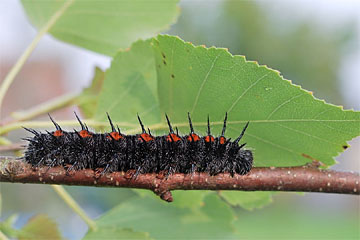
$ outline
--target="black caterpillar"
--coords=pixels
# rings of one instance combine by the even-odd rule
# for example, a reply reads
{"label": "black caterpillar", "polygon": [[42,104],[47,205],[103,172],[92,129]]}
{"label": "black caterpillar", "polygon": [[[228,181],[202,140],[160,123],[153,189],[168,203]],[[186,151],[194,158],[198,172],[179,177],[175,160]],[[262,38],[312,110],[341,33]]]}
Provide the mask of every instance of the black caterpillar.
{"label": "black caterpillar", "polygon": [[55,126],[56,130],[52,132],[41,133],[33,129],[24,128],[35,135],[33,138],[25,138],[29,143],[23,159],[34,167],[43,166],[53,167],[60,166],[66,167],[68,171],[82,169],[103,169],[103,173],[110,172],[134,170],[136,174],[164,172],[168,175],[175,173],[182,173],[189,174],[197,172],[206,172],[212,175],[228,172],[232,175],[248,173],[252,167],[253,158],[251,150],[244,150],[245,143],[239,146],[239,142],[248,126],[248,122],[237,139],[232,142],[224,137],[226,128],[227,114],[225,116],[224,123],[221,135],[215,138],[210,134],[210,125],[208,116],[208,128],[206,136],[201,137],[194,132],[190,114],[188,116],[190,131],[189,135],[179,136],[177,127],[175,133],[166,114],[166,118],[170,131],[168,135],[158,136],[153,136],[150,131],[146,132],[143,124],[138,115],[138,119],[143,133],[134,135],[127,135],[120,133],[119,127],[115,128],[109,115],[107,114],[112,131],[104,134],[90,132],[88,128],[74,113],[82,128],[80,131],[66,132],[48,115]]}

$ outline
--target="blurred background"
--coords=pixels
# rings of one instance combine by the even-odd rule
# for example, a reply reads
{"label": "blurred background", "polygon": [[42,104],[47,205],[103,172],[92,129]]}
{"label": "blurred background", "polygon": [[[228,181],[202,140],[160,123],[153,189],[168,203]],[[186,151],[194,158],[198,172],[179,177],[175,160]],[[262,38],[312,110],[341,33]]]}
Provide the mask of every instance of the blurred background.
{"label": "blurred background", "polygon": [[[347,0],[343,1],[328,0],[316,1],[307,0],[303,1],[268,0],[256,1],[215,0],[207,1],[180,1],[181,13],[177,23],[166,32],[172,35],[177,35],[193,44],[228,48],[231,53],[245,55],[248,60],[255,60],[281,72],[283,76],[306,89],[314,92],[314,96],[333,104],[342,105],[346,109],[360,110],[360,2]],[[300,196],[296,194],[283,193],[274,196],[274,203],[261,209],[249,212],[241,208],[237,209],[238,218],[235,224],[242,232],[250,231],[255,225],[264,223],[262,228],[255,228],[257,233],[246,237],[263,238],[273,236],[279,238],[287,236],[284,232],[292,230],[295,238],[313,238],[322,226],[334,226],[333,232],[321,238],[341,238],[342,232],[357,231],[357,235],[360,239],[360,208],[359,197],[330,194],[321,194],[313,193]],[[5,98],[3,117],[16,110],[25,109],[65,93],[78,92],[90,84],[96,65],[105,71],[111,63],[110,58],[59,41],[50,36],[45,36],[40,43],[14,82]],[[45,213],[57,222],[64,237],[71,239],[78,239],[84,235],[87,230],[85,223],[60,200],[50,187],[41,185],[1,184],[2,208],[1,221],[13,214],[19,214],[17,226],[21,226],[32,216],[39,213]],[[30,24],[19,1],[4,0],[0,2],[0,79],[3,80],[9,70],[36,34],[36,30]],[[135,196],[132,190],[79,187],[65,187],[93,219],[122,201]],[[350,142],[351,147],[335,159],[340,163],[332,169],[360,171],[360,137]],[[56,112],[55,117],[63,119],[72,118],[73,108]],[[10,133],[9,139],[16,141],[23,135],[22,130]],[[307,228],[309,236],[300,235]]]}

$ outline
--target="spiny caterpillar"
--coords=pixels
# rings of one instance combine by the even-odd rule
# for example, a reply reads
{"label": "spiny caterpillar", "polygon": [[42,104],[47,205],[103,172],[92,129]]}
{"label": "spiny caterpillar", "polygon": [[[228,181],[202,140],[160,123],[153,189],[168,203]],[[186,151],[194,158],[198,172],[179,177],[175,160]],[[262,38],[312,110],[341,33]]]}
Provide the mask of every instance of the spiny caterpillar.
{"label": "spiny caterpillar", "polygon": [[34,167],[43,166],[53,167],[62,166],[68,170],[91,169],[96,170],[101,168],[103,173],[121,171],[135,171],[135,175],[147,173],[164,173],[168,175],[176,173],[192,174],[198,172],[204,172],[214,175],[227,172],[233,177],[235,173],[244,175],[251,170],[253,161],[252,151],[243,149],[246,143],[238,145],[247,128],[249,121],[245,126],[238,138],[233,141],[225,138],[227,115],[226,113],[221,135],[217,137],[211,136],[209,116],[207,120],[207,135],[202,137],[195,133],[189,113],[188,118],[190,129],[190,133],[184,136],[180,136],[177,129],[173,130],[169,118],[165,114],[170,133],[162,136],[153,136],[149,130],[147,133],[139,116],[138,119],[143,133],[132,135],[126,135],[120,132],[119,128],[115,128],[110,116],[107,114],[111,129],[111,133],[92,133],[75,113],[75,115],[81,126],[81,131],[66,132],[48,115],[55,126],[56,130],[51,132],[42,133],[32,129],[24,128],[35,135],[31,138],[25,138],[29,143],[25,153],[24,159]]}

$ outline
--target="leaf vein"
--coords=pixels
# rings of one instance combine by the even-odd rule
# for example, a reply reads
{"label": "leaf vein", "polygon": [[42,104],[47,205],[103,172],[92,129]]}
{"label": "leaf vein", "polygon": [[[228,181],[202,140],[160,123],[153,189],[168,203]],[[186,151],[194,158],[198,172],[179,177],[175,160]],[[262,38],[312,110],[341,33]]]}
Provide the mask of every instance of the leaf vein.
{"label": "leaf vein", "polygon": [[204,79],[203,80],[201,85],[196,96],[191,112],[191,114],[193,113],[195,109],[200,95],[204,86],[208,79],[210,74],[214,67],[216,62],[218,59],[220,55],[220,52],[214,59]]}
{"label": "leaf vein", "polygon": [[303,93],[301,93],[285,101],[277,107],[268,115],[267,119],[270,119],[273,114],[275,113],[281,108],[285,105],[289,103],[295,99],[303,95]]}
{"label": "leaf vein", "polygon": [[259,78],[246,89],[236,100],[228,110],[227,112],[229,113],[244,95],[259,82],[269,74],[271,72],[269,72],[265,74]]}

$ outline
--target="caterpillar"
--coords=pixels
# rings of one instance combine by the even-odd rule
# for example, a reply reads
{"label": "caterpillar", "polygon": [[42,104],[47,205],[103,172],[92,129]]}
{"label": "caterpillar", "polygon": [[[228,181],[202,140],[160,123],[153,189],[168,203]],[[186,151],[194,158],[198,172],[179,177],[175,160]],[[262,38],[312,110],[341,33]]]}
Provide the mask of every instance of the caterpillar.
{"label": "caterpillar", "polygon": [[169,134],[160,136],[153,136],[149,128],[147,132],[141,120],[137,115],[142,132],[134,135],[126,135],[121,132],[118,126],[116,129],[108,113],[107,116],[111,129],[110,133],[96,133],[89,131],[88,126],[82,122],[76,113],[74,113],[81,127],[80,131],[76,130],[72,132],[64,131],[49,114],[50,119],[55,127],[56,131],[42,133],[33,129],[23,128],[33,134],[33,138],[23,138],[29,143],[24,155],[25,161],[35,167],[46,166],[50,167],[63,166],[68,170],[91,169],[103,169],[102,173],[135,170],[135,175],[149,173],[165,173],[169,175],[176,173],[192,174],[198,172],[206,172],[212,175],[229,172],[233,177],[235,173],[243,175],[251,171],[253,160],[252,151],[244,149],[245,143],[238,145],[250,122],[247,122],[239,136],[233,141],[225,138],[227,116],[226,112],[221,135],[217,137],[212,137],[210,129],[209,115],[207,121],[207,136],[201,136],[195,133],[190,115],[188,114],[190,133],[184,136],[180,136],[177,128],[173,129],[168,116],[164,114],[169,128]]}

